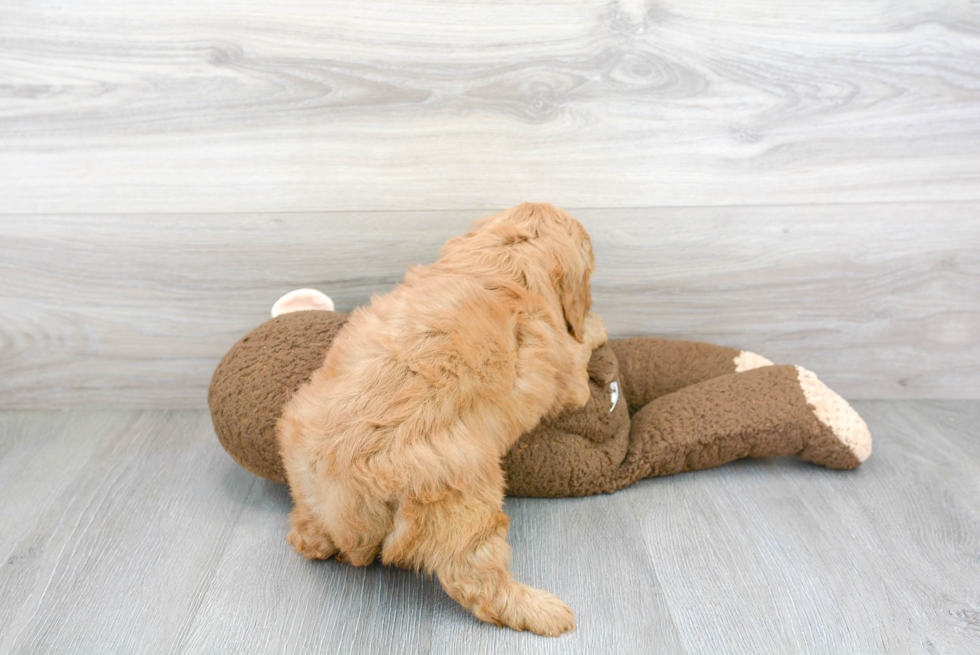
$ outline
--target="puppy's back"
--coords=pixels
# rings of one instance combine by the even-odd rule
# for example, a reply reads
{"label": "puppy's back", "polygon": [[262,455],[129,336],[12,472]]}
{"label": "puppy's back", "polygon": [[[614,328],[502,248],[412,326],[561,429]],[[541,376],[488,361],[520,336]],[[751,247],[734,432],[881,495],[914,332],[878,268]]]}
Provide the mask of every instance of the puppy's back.
{"label": "puppy's back", "polygon": [[404,471],[441,468],[464,471],[476,461],[495,460],[501,456],[499,441],[508,437],[499,433],[508,411],[498,403],[513,389],[517,363],[517,319],[514,305],[469,276],[424,268],[410,270],[404,283],[387,295],[374,297],[370,306],[355,310],[332,346],[324,365],[296,395],[293,413],[311,417],[316,427],[303,432],[321,434],[317,447],[337,470],[374,479],[387,478],[394,487],[404,482]]}

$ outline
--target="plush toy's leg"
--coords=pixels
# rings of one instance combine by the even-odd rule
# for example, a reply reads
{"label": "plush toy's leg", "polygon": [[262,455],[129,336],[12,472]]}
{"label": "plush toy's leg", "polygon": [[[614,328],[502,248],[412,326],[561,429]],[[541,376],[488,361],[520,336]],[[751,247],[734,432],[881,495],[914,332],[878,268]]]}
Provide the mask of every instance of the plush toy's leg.
{"label": "plush toy's leg", "polygon": [[631,415],[657,398],[703,381],[723,375],[750,370],[773,364],[767,359],[754,353],[716,345],[689,341],[660,339],[651,337],[634,338],[609,340],[608,344],[615,352],[619,365],[623,390]]}
{"label": "plush toy's leg", "polygon": [[717,466],[740,458],[791,455],[831,468],[845,469],[858,467],[871,453],[871,438],[865,422],[843,399],[820,382],[813,373],[796,366],[769,366],[745,372],[721,376],[685,388],[657,399],[636,414],[632,421],[629,451],[623,464],[616,489],[643,478]]}

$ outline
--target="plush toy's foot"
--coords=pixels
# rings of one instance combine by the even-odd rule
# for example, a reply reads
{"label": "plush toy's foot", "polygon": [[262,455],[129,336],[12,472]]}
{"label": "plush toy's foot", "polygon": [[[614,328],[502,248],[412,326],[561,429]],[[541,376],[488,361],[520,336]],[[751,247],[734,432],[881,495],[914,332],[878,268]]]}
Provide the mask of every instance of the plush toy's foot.
{"label": "plush toy's foot", "polygon": [[809,444],[797,455],[802,459],[831,468],[854,468],[864,462],[870,454],[872,446],[871,435],[865,422],[853,408],[842,398],[819,380],[815,374],[804,368],[796,366],[798,380],[808,406],[812,408],[814,415],[825,428],[818,437],[811,439]]}
{"label": "plush toy's foot", "polygon": [[828,468],[852,469],[861,465],[871,452],[871,438],[865,423],[845,401],[819,381],[813,373],[791,365],[765,366],[713,378],[658,398],[632,416],[627,454],[614,480],[605,490],[620,488],[642,478],[713,467],[745,457],[772,457],[790,455]]}
{"label": "plush toy's foot", "polygon": [[741,351],[734,357],[735,372],[742,372],[773,365],[772,361],[756,353],[749,351]]}

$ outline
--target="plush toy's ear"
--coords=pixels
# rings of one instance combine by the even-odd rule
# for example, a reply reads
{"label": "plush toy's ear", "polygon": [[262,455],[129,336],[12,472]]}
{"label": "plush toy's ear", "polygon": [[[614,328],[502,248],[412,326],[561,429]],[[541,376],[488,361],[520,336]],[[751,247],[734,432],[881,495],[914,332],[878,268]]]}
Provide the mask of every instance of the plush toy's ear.
{"label": "plush toy's ear", "polygon": [[305,310],[321,310],[332,311],[336,308],[331,298],[316,290],[310,289],[299,289],[288,293],[281,297],[274,305],[271,312],[273,318],[286,313]]}

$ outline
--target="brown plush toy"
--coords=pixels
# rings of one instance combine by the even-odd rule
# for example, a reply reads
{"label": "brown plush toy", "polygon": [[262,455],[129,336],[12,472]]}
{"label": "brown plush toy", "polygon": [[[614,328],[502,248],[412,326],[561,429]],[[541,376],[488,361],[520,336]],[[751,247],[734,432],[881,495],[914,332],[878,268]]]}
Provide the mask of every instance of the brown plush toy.
{"label": "brown plush toy", "polygon": [[[594,351],[589,366],[591,398],[583,408],[566,410],[523,435],[502,461],[510,495],[560,497],[612,492],[644,478],[717,466],[740,458],[791,455],[829,468],[846,469],[858,467],[871,453],[871,437],[863,420],[843,399],[820,382],[813,373],[796,366],[777,366],[755,353],[694,342],[648,338],[614,339]],[[324,295],[307,289],[285,295],[273,308],[273,317],[242,338],[224,357],[212,377],[208,398],[215,430],[224,448],[246,469],[268,480],[287,483],[276,443],[275,423],[285,402],[321,366],[332,341],[347,320]]]}

